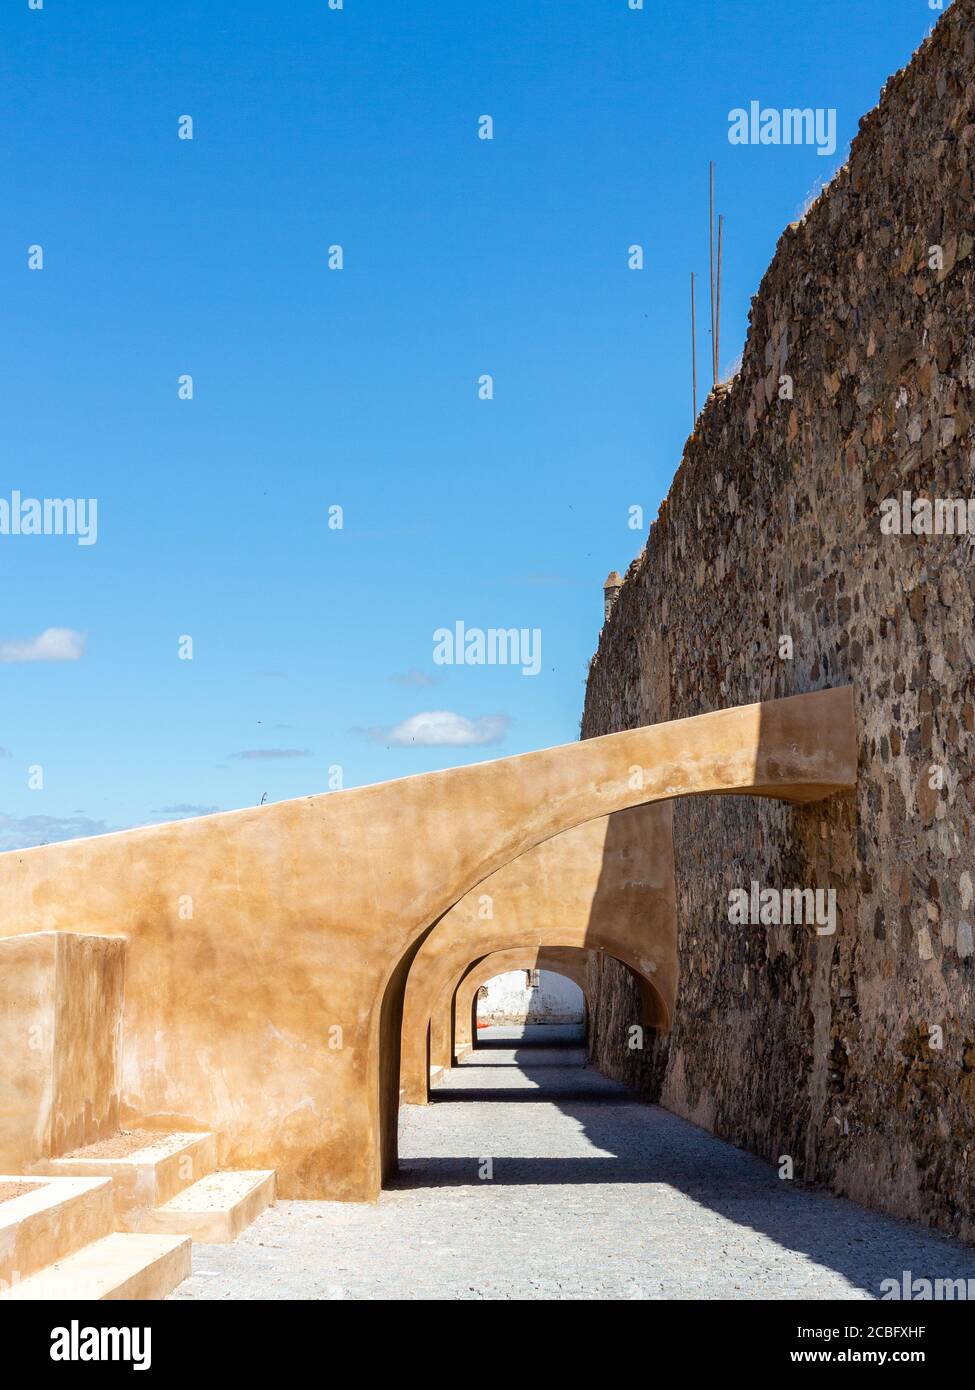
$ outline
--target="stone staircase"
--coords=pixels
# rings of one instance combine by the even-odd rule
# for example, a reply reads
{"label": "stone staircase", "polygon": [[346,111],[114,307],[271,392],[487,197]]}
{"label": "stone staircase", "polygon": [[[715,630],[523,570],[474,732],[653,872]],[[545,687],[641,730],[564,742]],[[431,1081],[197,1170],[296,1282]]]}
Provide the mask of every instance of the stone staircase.
{"label": "stone staircase", "polygon": [[184,1234],[123,1233],[116,1230],[112,1180],[103,1178],[0,1176],[0,1301],[37,1300],[126,1300],[163,1298],[191,1273],[191,1240]]}
{"label": "stone staircase", "polygon": [[203,1243],[231,1243],[275,1198],[276,1177],[273,1170],[216,1170],[216,1136],[211,1133],[162,1133],[136,1130],[97,1142],[58,1158],[48,1159],[32,1165],[31,1173],[67,1178],[106,1178],[112,1181],[116,1229],[122,1232],[186,1236]]}
{"label": "stone staircase", "polygon": [[125,938],[65,932],[40,932],[0,939],[0,1020],[7,1040],[37,1035],[39,1047],[8,1046],[0,1072],[0,1170],[12,1175],[0,1178],[0,1299],[151,1299],[163,1297],[190,1274],[191,1241],[229,1243],[275,1199],[274,1171],[217,1171],[217,1137],[212,1133],[120,1129]]}

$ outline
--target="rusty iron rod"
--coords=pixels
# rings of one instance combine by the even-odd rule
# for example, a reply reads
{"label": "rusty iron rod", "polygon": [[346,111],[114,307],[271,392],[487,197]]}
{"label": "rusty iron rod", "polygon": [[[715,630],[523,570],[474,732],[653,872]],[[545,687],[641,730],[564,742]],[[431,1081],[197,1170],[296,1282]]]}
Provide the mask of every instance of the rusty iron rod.
{"label": "rusty iron rod", "polygon": [[714,337],[715,333],[715,274],[714,251],[714,161],[709,161],[709,245],[710,267],[710,305],[711,327],[711,348],[713,383],[716,384],[717,372]]}
{"label": "rusty iron rod", "polygon": [[719,353],[720,337],[721,282],[723,231],[723,215],[719,215],[718,222],[717,262],[715,330],[715,364],[716,378],[720,372],[720,357]]}

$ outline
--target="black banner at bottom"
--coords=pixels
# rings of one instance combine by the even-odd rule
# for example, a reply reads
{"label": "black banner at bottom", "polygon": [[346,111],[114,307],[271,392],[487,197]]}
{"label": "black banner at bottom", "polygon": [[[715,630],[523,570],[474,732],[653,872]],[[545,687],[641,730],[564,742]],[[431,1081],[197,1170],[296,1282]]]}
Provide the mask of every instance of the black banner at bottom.
{"label": "black banner at bottom", "polygon": [[[85,1304],[6,1304],[0,1307],[0,1339],[21,1375],[49,1366],[67,1377],[87,1368],[99,1373],[177,1375],[213,1369],[244,1372],[251,1378],[267,1370],[277,1379],[311,1360],[326,1366],[364,1349],[357,1336],[366,1333],[370,1352],[375,1350],[377,1307],[373,1302],[279,1302],[243,1303],[174,1301]],[[604,1304],[591,1331],[620,1322],[620,1333],[652,1335],[676,1349],[685,1372],[715,1369],[734,1371],[865,1365],[946,1370],[957,1365],[970,1340],[970,1321],[964,1301],[819,1302],[753,1301],[733,1302],[648,1300],[638,1313],[632,1302]],[[417,1301],[382,1305],[383,1347],[415,1376],[417,1371],[415,1314],[399,1336],[396,1313],[407,1316]],[[484,1300],[474,1323],[480,1332],[500,1330],[511,1302]],[[556,1329],[563,1306],[540,1301],[528,1305],[532,1319],[552,1317]],[[566,1343],[566,1368],[573,1369],[578,1352],[578,1325]],[[547,1349],[556,1356],[547,1373],[557,1369],[559,1342],[551,1341]],[[483,1301],[475,1299],[456,1304],[457,1313]],[[430,1378],[442,1379],[443,1370],[430,1366]],[[448,1330],[440,1322],[431,1339]],[[518,1321],[526,1315],[525,1306],[513,1314]],[[584,1301],[591,1317],[594,1300]]]}

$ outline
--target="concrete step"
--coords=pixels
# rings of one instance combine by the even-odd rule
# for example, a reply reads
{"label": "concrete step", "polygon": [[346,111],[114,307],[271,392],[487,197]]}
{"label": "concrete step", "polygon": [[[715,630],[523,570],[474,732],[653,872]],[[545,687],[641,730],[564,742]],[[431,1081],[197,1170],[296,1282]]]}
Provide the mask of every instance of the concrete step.
{"label": "concrete step", "polygon": [[[88,1244],[111,1233],[114,1228],[112,1184],[108,1178],[51,1178],[0,1174],[0,1289],[7,1288]],[[3,1196],[19,1188],[29,1189],[16,1196]]]}
{"label": "concrete step", "polygon": [[97,1143],[64,1156],[46,1160],[31,1166],[31,1172],[59,1176],[100,1176],[113,1178],[116,1213],[120,1216],[134,1209],[152,1209],[165,1203],[212,1171],[216,1165],[216,1137],[211,1133],[181,1132],[137,1135],[130,1139],[135,1146],[125,1153],[125,1133],[115,1139]]}
{"label": "concrete step", "polygon": [[129,1300],[162,1299],[191,1274],[191,1241],[185,1237],[165,1235],[113,1233],[91,1243],[0,1293],[0,1301]]}
{"label": "concrete step", "polygon": [[130,1217],[139,1222],[138,1229],[189,1235],[193,1240],[206,1243],[230,1243],[265,1209],[276,1200],[276,1173],[272,1170],[241,1170],[211,1173],[164,1204],[149,1212],[130,1213]]}

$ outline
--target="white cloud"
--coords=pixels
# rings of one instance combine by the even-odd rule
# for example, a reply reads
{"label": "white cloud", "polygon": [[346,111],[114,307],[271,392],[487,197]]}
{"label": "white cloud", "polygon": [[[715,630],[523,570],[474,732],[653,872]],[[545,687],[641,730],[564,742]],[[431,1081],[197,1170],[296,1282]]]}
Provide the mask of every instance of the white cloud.
{"label": "white cloud", "polygon": [[0,642],[0,663],[51,662],[74,661],[80,659],[85,649],[85,635],[68,628],[47,628],[36,637],[20,641]]}
{"label": "white cloud", "polygon": [[430,711],[415,715],[390,728],[372,728],[368,732],[373,741],[397,747],[424,746],[428,747],[449,746],[453,747],[487,745],[499,741],[510,726],[511,720],[507,715],[492,715],[473,720],[449,711]]}
{"label": "white cloud", "polygon": [[28,848],[54,842],[86,837],[108,833],[111,828],[102,821],[96,821],[82,815],[63,817],[56,817],[40,815],[16,818],[0,813],[0,852]]}

